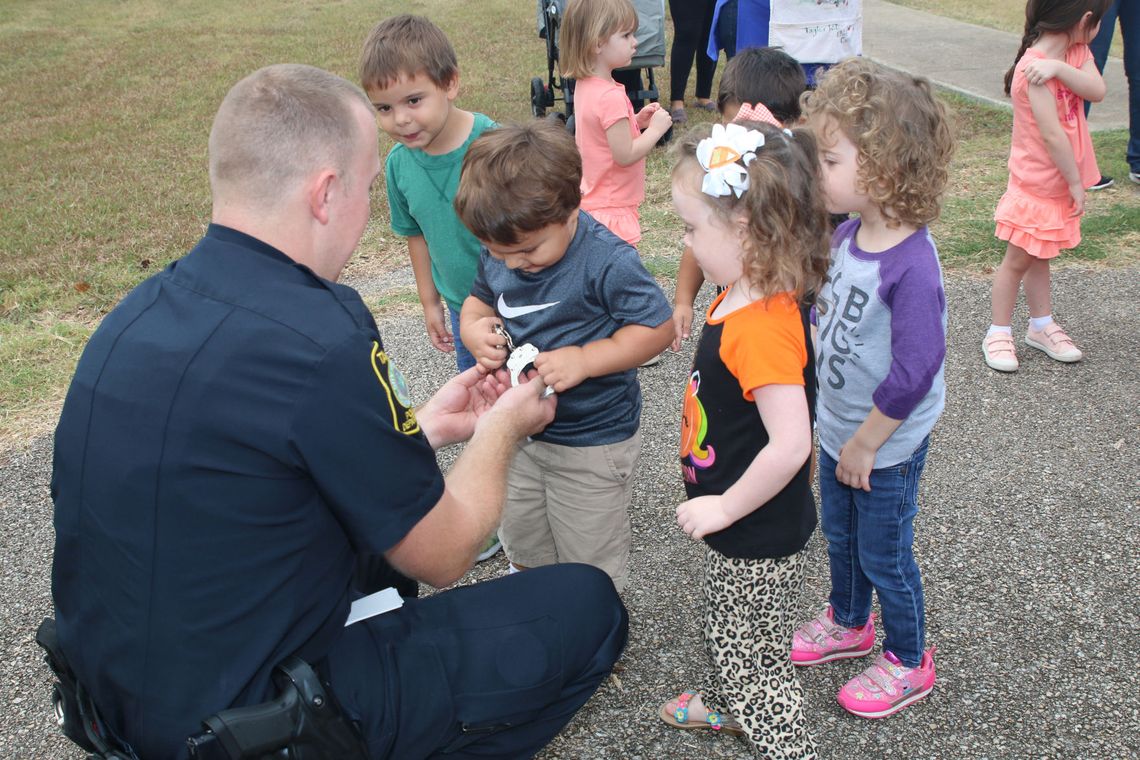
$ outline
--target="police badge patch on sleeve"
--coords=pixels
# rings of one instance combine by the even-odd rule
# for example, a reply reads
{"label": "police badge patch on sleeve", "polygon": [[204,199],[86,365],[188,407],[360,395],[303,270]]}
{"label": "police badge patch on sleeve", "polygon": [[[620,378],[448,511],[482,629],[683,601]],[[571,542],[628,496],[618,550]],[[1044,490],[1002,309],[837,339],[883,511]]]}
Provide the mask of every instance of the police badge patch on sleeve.
{"label": "police badge patch on sleeve", "polygon": [[410,396],[405,378],[385,351],[383,351],[379,343],[374,341],[372,348],[371,362],[374,371],[387,397],[395,429],[409,435],[418,433],[420,428],[412,407]]}

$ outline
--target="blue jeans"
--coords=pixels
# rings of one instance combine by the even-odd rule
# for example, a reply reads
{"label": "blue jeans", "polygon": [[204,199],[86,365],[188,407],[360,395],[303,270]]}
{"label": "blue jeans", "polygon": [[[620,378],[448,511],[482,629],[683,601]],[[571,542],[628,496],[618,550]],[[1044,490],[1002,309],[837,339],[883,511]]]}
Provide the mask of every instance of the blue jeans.
{"label": "blue jeans", "polygon": [[[1128,89],[1130,137],[1126,155],[1131,172],[1140,173],[1140,80],[1140,26],[1140,7],[1132,0],[1114,0],[1103,17],[1098,35],[1089,45],[1099,71],[1103,72],[1118,18],[1122,34],[1124,66]],[[1090,106],[1086,101],[1086,116]]]}
{"label": "blue jeans", "polygon": [[455,351],[458,372],[461,373],[467,369],[474,366],[476,362],[472,354],[467,350],[460,337],[460,313],[456,310],[448,306]]}
{"label": "blue jeans", "polygon": [[871,492],[851,488],[836,480],[836,460],[821,449],[819,459],[822,529],[828,543],[832,588],[830,599],[835,622],[850,629],[865,625],[871,612],[872,590],[878,593],[885,632],[884,649],[891,651],[908,667],[919,666],[924,649],[925,626],[923,590],[919,569],[913,555],[913,522],[918,510],[917,494],[929,444],[927,437],[907,460],[892,466],[871,471]]}

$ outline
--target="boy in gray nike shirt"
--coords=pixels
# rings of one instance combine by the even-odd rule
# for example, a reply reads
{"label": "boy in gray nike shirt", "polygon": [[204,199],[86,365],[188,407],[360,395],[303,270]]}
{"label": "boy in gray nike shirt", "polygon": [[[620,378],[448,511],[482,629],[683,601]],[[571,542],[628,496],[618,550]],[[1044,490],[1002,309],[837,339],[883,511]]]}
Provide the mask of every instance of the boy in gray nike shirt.
{"label": "boy in gray nike shirt", "polygon": [[522,125],[501,127],[477,138],[464,159],[455,205],[459,217],[483,245],[476,280],[461,312],[461,337],[480,365],[491,371],[507,360],[506,340],[494,328],[503,327],[517,347],[529,342],[540,350],[533,367],[559,395],[555,421],[540,434],[522,444],[509,474],[507,499],[499,534],[514,570],[561,562],[585,562],[607,571],[620,591],[627,580],[631,534],[628,514],[635,466],[639,458],[641,397],[636,369],[642,362],[661,353],[672,340],[671,306],[633,248],[580,209],[581,160],[571,135],[559,125],[538,121]]}

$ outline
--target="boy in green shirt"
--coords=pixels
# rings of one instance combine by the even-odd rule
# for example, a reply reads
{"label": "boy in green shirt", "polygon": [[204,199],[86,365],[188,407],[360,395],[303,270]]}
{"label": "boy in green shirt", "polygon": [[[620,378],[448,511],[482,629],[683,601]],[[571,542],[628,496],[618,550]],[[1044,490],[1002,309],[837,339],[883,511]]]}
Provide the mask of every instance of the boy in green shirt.
{"label": "boy in green shirt", "polygon": [[[410,258],[430,340],[439,351],[455,352],[459,373],[475,365],[475,360],[459,338],[459,313],[475,279],[481,245],[458,218],[452,204],[457,191],[462,161],[472,140],[496,125],[488,116],[459,109],[454,102],[458,93],[459,73],[455,51],[443,32],[425,17],[404,14],[389,18],[375,26],[364,43],[360,65],[361,84],[376,109],[379,127],[396,142],[386,161],[386,184],[393,231],[407,238]],[[496,536],[492,534],[477,560],[489,559],[502,547]]]}
{"label": "boy in green shirt", "polygon": [[462,160],[472,140],[497,124],[485,115],[462,110],[454,102],[458,93],[459,75],[455,51],[441,30],[425,17],[402,15],[383,20],[372,30],[363,46],[360,69],[361,84],[377,110],[379,126],[396,142],[386,161],[386,179],[392,229],[408,240],[409,254],[430,340],[439,351],[455,352],[459,372],[473,366],[475,361],[459,339],[459,312],[474,280],[481,246],[457,217],[452,205],[458,185]]}

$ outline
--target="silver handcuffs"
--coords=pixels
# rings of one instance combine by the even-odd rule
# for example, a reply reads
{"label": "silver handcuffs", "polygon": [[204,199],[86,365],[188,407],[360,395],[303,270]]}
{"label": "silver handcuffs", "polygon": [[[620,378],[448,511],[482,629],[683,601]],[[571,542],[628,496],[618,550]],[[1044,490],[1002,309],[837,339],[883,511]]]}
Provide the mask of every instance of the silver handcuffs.
{"label": "silver handcuffs", "polygon": [[[502,324],[498,323],[493,326],[493,331],[502,338],[509,353],[506,366],[510,374],[511,386],[518,386],[523,372],[527,367],[531,366],[540,352],[533,344],[528,343],[515,347],[513,340]],[[556,393],[551,386],[547,386],[541,397],[545,398]]]}

